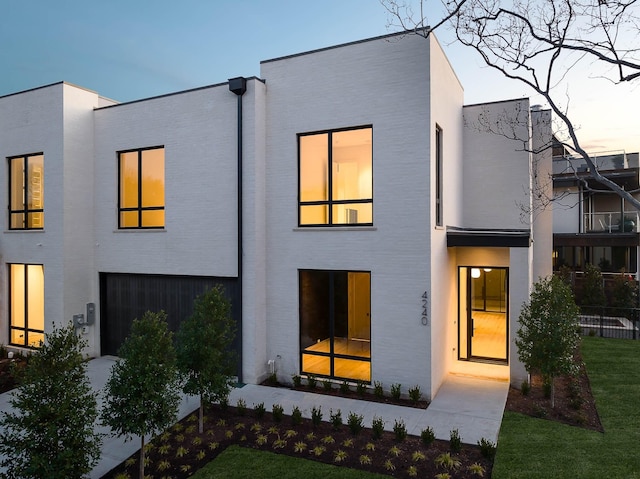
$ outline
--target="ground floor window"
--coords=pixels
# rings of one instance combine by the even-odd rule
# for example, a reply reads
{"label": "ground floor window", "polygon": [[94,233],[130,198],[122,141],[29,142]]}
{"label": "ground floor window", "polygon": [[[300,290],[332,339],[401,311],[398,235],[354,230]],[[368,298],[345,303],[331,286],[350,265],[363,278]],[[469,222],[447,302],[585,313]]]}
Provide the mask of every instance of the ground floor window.
{"label": "ground floor window", "polygon": [[370,346],[371,332],[371,305],[370,272],[311,270],[301,270],[299,274],[300,304],[300,335],[301,373],[348,380],[371,381],[371,350]]}
{"label": "ground floor window", "polygon": [[9,264],[9,288],[10,344],[18,346],[37,347],[44,338],[44,265],[18,264]]}
{"label": "ground floor window", "polygon": [[602,272],[619,272],[623,270],[628,273],[637,273],[637,246],[555,246],[553,254],[553,265],[555,272],[564,266],[576,271],[584,271],[585,264],[588,263],[598,266]]}
{"label": "ground floor window", "polygon": [[507,362],[508,358],[508,269],[491,267],[459,267],[459,359],[464,360],[495,361]]}

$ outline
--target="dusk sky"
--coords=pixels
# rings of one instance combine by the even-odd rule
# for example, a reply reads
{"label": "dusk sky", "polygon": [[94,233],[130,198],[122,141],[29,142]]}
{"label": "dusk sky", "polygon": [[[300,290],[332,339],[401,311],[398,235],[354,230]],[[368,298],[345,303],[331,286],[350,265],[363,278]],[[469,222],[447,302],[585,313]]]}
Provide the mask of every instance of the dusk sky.
{"label": "dusk sky", "polygon": [[[235,76],[259,76],[260,61],[395,32],[398,28],[388,27],[388,14],[378,0],[89,0],[0,0],[2,11],[0,18],[0,96],[60,81],[66,81],[122,102],[223,82]],[[631,85],[613,85],[592,71],[581,70],[572,75],[568,86],[562,86],[557,93],[569,103],[569,115],[580,128],[578,132],[582,144],[591,152],[640,150],[640,79]],[[532,96],[532,104],[539,102],[524,85],[508,80],[484,66],[476,53],[451,43],[450,33],[443,29],[436,34],[465,89],[465,103],[469,104]],[[431,23],[438,21],[435,11]]]}

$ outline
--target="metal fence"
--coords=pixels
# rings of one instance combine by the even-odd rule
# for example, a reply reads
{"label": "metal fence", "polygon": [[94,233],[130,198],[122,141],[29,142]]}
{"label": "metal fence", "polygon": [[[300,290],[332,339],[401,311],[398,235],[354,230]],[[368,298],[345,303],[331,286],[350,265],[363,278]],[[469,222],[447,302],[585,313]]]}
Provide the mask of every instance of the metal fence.
{"label": "metal fence", "polygon": [[598,307],[582,306],[579,321],[580,327],[583,335],[597,336],[601,337],[623,339],[640,339],[640,308],[626,308]]}

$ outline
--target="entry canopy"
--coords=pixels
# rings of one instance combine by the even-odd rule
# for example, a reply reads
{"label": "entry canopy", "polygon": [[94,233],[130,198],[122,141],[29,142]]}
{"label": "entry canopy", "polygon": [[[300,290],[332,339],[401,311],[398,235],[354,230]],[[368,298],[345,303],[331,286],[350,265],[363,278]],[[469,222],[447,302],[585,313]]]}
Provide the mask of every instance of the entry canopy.
{"label": "entry canopy", "polygon": [[447,226],[447,247],[454,247],[462,246],[467,247],[521,247],[528,248],[531,244],[531,233],[529,229],[496,229],[464,228]]}

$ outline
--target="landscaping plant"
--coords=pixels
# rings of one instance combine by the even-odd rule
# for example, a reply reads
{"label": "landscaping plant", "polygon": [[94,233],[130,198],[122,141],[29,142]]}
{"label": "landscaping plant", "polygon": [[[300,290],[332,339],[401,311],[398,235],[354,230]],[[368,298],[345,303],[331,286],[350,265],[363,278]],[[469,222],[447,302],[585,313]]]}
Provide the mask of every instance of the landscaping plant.
{"label": "landscaping plant", "polygon": [[176,336],[176,349],[177,367],[183,382],[182,388],[185,394],[196,395],[200,398],[199,413],[199,433],[203,432],[203,423],[204,405],[215,402],[229,395],[234,384],[233,379],[236,369],[236,357],[232,350],[232,344],[235,337],[235,323],[231,316],[231,304],[225,296],[222,286],[218,285],[195,299],[193,315],[182,322]]}
{"label": "landscaping plant", "polygon": [[97,418],[97,403],[86,374],[87,363],[83,360],[82,351],[87,342],[78,337],[72,325],[47,332],[45,341],[32,356],[19,376],[19,386],[8,401],[16,412],[3,412],[0,421],[0,450],[1,466],[5,468],[6,477],[50,478],[54,477],[75,478],[86,477],[100,457],[101,436],[94,432],[94,424]]}
{"label": "landscaping plant", "polygon": [[110,427],[116,435],[129,439],[133,436],[140,436],[141,442],[139,463],[140,479],[144,478],[145,454],[145,436],[167,428],[175,422],[180,398],[177,376],[176,361],[171,332],[167,328],[166,315],[163,311],[155,313],[147,311],[142,318],[133,320],[130,334],[125,340],[118,352],[119,359],[113,366],[105,387],[105,402],[101,417],[103,424]]}
{"label": "landscaping plant", "polygon": [[568,374],[573,373],[576,367],[573,356],[580,338],[578,331],[578,316],[579,310],[575,303],[571,290],[562,280],[553,275],[535,282],[529,301],[524,304],[519,317],[520,327],[517,332],[516,342],[519,358],[529,372],[534,370],[539,371],[551,386],[551,407],[554,408],[554,378],[560,374]]}

